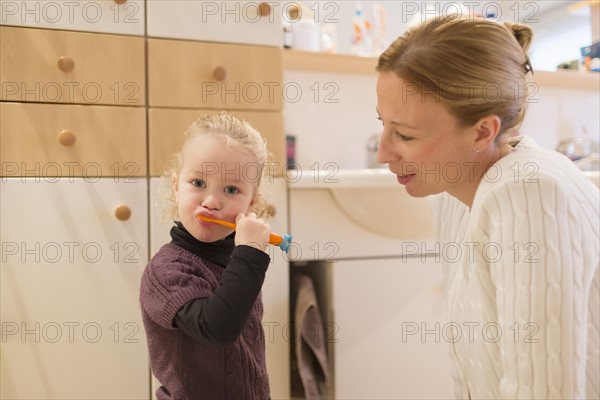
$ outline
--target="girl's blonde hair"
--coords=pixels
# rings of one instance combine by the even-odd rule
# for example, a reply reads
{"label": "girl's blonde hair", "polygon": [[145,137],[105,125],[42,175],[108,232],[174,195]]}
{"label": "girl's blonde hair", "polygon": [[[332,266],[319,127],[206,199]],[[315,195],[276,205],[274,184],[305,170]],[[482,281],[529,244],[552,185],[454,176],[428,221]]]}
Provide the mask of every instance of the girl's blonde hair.
{"label": "girl's blonde hair", "polygon": [[203,116],[192,123],[185,132],[183,141],[179,151],[172,157],[168,166],[164,172],[159,190],[167,202],[166,217],[173,220],[179,220],[173,184],[174,177],[178,177],[181,171],[183,163],[183,152],[188,143],[195,138],[204,136],[214,138],[222,142],[230,149],[253,156],[255,159],[260,171],[258,178],[252,177],[255,182],[255,201],[250,210],[260,216],[267,216],[267,204],[263,197],[263,177],[264,167],[269,155],[266,146],[266,142],[258,131],[245,121],[224,112]]}
{"label": "girl's blonde hair", "polygon": [[403,80],[415,86],[412,90],[420,95],[433,97],[444,104],[463,126],[471,126],[483,117],[493,114],[498,116],[502,122],[500,134],[516,131],[525,116],[527,95],[526,73],[532,70],[527,54],[534,32],[526,25],[510,23],[501,24],[483,19],[465,19],[455,14],[432,19],[411,29],[392,43],[379,58],[377,68],[379,72],[394,72]]}

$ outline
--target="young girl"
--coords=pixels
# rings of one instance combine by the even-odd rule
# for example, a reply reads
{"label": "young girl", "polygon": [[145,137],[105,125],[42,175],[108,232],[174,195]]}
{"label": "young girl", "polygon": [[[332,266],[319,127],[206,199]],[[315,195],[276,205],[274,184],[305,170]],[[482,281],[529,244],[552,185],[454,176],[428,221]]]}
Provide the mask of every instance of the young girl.
{"label": "young girl", "polygon": [[[162,386],[156,392],[157,399],[269,399],[269,386],[265,361],[265,343],[261,320],[263,311],[260,292],[270,260],[265,251],[271,229],[269,225],[256,216],[265,207],[259,191],[262,171],[267,155],[265,142],[257,131],[245,122],[224,113],[198,119],[186,130],[184,142],[172,168],[165,173],[172,182],[177,221],[171,232],[172,241],[161,248],[150,261],[142,276],[140,296],[142,315],[148,343],[151,369]],[[199,215],[237,223],[237,232],[219,225],[198,220]]]}
{"label": "young girl", "polygon": [[551,150],[541,148],[529,137],[515,135],[524,117],[528,98],[526,77],[532,70],[527,54],[533,31],[524,25],[448,16],[435,18],[406,32],[381,55],[378,62],[377,107],[384,127],[377,160],[387,164],[410,195],[417,197],[440,194],[436,201],[439,218],[440,248],[461,249],[443,259],[447,287],[449,320],[455,329],[449,331],[452,357],[455,363],[456,397],[464,399],[568,399],[599,398],[599,335],[600,274],[599,191],[567,158]]}

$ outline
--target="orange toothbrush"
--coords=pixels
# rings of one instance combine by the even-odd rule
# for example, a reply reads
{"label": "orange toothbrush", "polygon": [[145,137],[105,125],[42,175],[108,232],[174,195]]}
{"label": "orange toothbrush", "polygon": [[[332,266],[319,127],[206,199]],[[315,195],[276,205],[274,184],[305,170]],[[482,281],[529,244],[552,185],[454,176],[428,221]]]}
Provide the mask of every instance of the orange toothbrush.
{"label": "orange toothbrush", "polygon": [[[288,252],[291,242],[292,236],[288,234],[282,236],[274,233],[270,234],[269,244],[271,244],[279,247],[284,251]],[[209,222],[215,223],[220,225],[225,226],[231,229],[236,230],[236,224],[208,217],[202,215],[198,215],[197,218],[204,221]]]}

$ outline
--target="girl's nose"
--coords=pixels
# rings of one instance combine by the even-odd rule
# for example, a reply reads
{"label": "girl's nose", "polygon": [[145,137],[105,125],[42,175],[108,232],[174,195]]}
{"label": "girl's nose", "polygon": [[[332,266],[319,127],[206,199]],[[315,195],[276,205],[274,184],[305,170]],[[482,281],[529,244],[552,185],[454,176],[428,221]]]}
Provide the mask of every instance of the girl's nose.
{"label": "girl's nose", "polygon": [[220,203],[218,197],[213,194],[208,194],[203,200],[201,204],[204,208],[210,209],[212,210],[219,209],[220,207]]}

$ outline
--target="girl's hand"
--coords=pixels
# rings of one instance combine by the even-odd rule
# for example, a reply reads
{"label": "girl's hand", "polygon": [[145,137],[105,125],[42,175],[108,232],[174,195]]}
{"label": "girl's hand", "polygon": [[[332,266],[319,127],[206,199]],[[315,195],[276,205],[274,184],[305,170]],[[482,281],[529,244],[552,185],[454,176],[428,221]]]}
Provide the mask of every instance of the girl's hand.
{"label": "girl's hand", "polygon": [[235,237],[236,245],[246,245],[257,248],[262,251],[265,251],[268,244],[271,231],[271,227],[269,223],[265,223],[262,218],[257,218],[255,213],[252,212],[247,215],[241,213],[236,216],[236,233]]}

